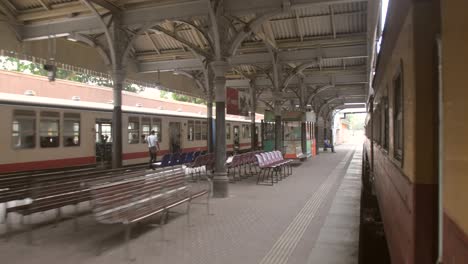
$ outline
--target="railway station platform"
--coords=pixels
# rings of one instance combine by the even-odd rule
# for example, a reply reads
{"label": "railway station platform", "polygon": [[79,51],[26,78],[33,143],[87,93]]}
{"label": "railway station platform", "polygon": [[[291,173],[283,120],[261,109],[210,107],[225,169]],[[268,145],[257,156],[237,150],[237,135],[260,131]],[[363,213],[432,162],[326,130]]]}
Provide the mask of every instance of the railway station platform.
{"label": "railway station platform", "polygon": [[[341,145],[336,148],[336,153],[322,153],[294,168],[292,175],[272,186],[255,185],[255,176],[230,185],[230,197],[211,200],[211,213],[208,215],[204,206],[192,204],[190,225],[185,218],[185,206],[175,208],[164,228],[164,237],[159,227],[150,223],[136,226],[130,243],[132,256],[136,258],[133,263],[151,263],[204,264],[253,263],[267,264],[358,263],[359,210],[361,187],[361,145]],[[34,230],[34,245],[28,245],[25,234],[16,223],[17,230],[8,241],[0,239],[0,255],[5,263],[51,264],[56,263],[125,263],[124,254],[123,232],[121,226],[100,225],[88,214],[84,214],[79,218],[80,230],[75,232],[73,220],[66,220],[66,212],[63,219],[57,226],[49,225],[38,226]],[[49,217],[53,220],[54,214],[45,213],[36,217],[37,219]],[[0,224],[0,232],[4,233],[4,224]]]}

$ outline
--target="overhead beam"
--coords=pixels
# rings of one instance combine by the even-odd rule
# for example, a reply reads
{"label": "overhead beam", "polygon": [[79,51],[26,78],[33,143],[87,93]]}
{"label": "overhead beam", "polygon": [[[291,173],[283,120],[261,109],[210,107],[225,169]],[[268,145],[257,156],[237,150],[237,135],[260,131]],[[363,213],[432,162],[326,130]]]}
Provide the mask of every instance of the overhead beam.
{"label": "overhead beam", "polygon": [[4,3],[2,2],[0,2],[0,12],[4,13],[4,14],[10,22],[11,23],[15,23],[16,25],[16,21],[15,14],[16,16],[16,11],[10,7],[7,3],[9,3],[8,1]]}
{"label": "overhead beam", "polygon": [[[121,11],[122,26],[134,26],[155,23],[159,23],[165,20],[174,20],[192,17],[208,15],[208,6],[206,0],[194,0],[181,2],[160,4],[148,7],[131,10]],[[23,39],[27,40],[47,37],[49,35],[61,35],[72,32],[78,33],[91,31],[93,32],[100,27],[94,16],[90,15],[76,18],[66,18],[59,20],[51,20],[44,23],[33,25],[25,25],[21,27],[20,33]],[[224,0],[224,13],[236,16],[257,13],[255,14],[271,12],[277,10],[283,10],[283,0]],[[61,9],[53,9],[46,12],[30,12],[19,15],[18,19],[22,21],[28,21],[38,19],[54,18],[76,12],[87,12],[83,5],[76,5]],[[336,3],[363,2],[361,0],[291,0],[290,10],[293,10],[320,5]]]}
{"label": "overhead beam", "polygon": [[38,2],[42,5],[45,10],[50,10],[50,7],[42,0],[38,0]]}
{"label": "overhead beam", "polygon": [[[320,49],[311,49],[295,51],[285,51],[277,53],[280,63],[306,63],[315,61],[318,57],[322,57],[323,59],[334,58],[367,58],[366,52],[367,46],[365,45],[349,45],[351,46],[337,47],[324,47]],[[175,61],[144,62],[139,65],[139,71],[142,72],[169,71],[175,69],[184,69],[184,70],[197,68],[201,70],[203,66],[199,59],[185,59],[183,63],[173,60]],[[229,64],[232,66],[245,65],[271,65],[271,55],[267,53],[253,53],[251,54],[242,54],[233,56],[229,60]]]}
{"label": "overhead beam", "polygon": [[[358,74],[351,74],[347,73],[330,75],[317,74],[306,76],[304,78],[304,85],[321,84],[332,84],[332,82],[335,86],[346,85],[362,85],[367,83],[367,76],[365,72]],[[227,85],[231,87],[239,87],[237,88],[245,87],[249,87],[249,79],[238,79],[236,80],[227,80]],[[255,79],[255,85],[259,87],[268,86],[273,87],[270,79],[264,77],[260,77]],[[291,87],[299,85],[298,84],[297,78],[290,83]]]}
{"label": "overhead beam", "polygon": [[151,37],[152,36],[147,33],[149,32],[145,32],[145,34],[150,41],[153,47],[158,54],[162,54],[161,53],[159,49],[156,44],[156,41]]}
{"label": "overhead beam", "polygon": [[186,71],[195,70],[199,70],[203,69],[202,62],[197,57],[193,59],[185,59],[169,60],[154,62],[146,62],[138,64],[138,71],[141,73],[157,72],[158,70],[162,72],[167,71],[172,71],[177,69]]}
{"label": "overhead beam", "polygon": [[336,37],[336,33],[337,35],[336,30],[335,19],[335,15],[333,7],[333,5],[330,5],[329,8],[330,16],[330,20],[332,31],[333,36],[334,40]]}
{"label": "overhead beam", "polygon": [[112,12],[113,13],[120,13],[122,10],[118,7],[112,3],[109,2],[105,0],[90,0],[90,2],[94,2],[93,3],[98,5]]}

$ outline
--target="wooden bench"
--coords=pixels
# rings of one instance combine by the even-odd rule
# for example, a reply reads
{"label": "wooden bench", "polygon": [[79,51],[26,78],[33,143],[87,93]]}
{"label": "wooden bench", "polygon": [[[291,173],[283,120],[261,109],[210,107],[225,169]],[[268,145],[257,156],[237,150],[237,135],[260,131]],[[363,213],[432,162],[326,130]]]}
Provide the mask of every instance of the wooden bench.
{"label": "wooden bench", "polygon": [[125,227],[125,247],[126,257],[130,260],[130,250],[129,243],[132,225],[147,219],[160,213],[160,224],[162,235],[164,234],[163,227],[164,221],[170,209],[183,203],[187,203],[187,221],[189,224],[190,218],[190,207],[193,199],[207,194],[207,200],[206,205],[209,214],[209,201],[211,190],[210,180],[206,177],[206,181],[190,181],[191,177],[187,177],[184,170],[181,166],[175,166],[166,168],[160,171],[148,173],[144,176],[100,184],[91,188],[91,193],[93,204],[93,213],[97,222],[104,224],[123,224]]}

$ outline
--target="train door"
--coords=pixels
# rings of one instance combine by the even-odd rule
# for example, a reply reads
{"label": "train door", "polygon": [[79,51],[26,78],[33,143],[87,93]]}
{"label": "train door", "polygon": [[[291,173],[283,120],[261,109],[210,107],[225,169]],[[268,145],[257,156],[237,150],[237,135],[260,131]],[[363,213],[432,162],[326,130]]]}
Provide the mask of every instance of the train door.
{"label": "train door", "polygon": [[233,126],[233,139],[234,145],[233,147],[234,151],[238,151],[240,148],[240,131],[239,126]]}
{"label": "train door", "polygon": [[112,124],[111,120],[105,119],[96,120],[95,127],[95,144],[96,162],[103,165],[110,164],[112,156]]}
{"label": "train door", "polygon": [[181,123],[179,122],[170,122],[169,125],[169,140],[170,146],[169,144],[170,152],[172,153],[181,152],[182,147],[181,144]]}

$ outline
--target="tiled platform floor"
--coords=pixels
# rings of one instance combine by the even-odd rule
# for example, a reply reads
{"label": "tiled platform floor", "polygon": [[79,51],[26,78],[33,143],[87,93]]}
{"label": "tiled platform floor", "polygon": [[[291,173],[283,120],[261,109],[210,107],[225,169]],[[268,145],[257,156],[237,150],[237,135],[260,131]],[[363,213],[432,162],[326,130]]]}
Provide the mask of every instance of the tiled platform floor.
{"label": "tiled platform floor", "polygon": [[[185,206],[175,210],[164,230],[165,235],[162,241],[160,229],[150,223],[135,228],[131,243],[132,255],[136,257],[135,263],[207,264],[252,263],[272,264],[335,263],[356,263],[357,255],[357,237],[358,223],[360,186],[359,181],[359,151],[353,156],[355,150],[359,150],[360,146],[350,145],[336,147],[336,153],[323,153],[295,168],[293,175],[273,186],[256,185],[253,177],[230,185],[230,198],[211,200],[211,215],[207,215],[205,207],[201,205],[192,206],[190,227],[184,216]],[[0,239],[0,254],[2,263],[54,264],[59,263],[125,263],[123,247],[123,234],[121,226],[106,226],[97,224],[89,214],[79,218],[81,229],[76,233],[73,229],[73,221],[67,220],[62,222],[56,227],[47,224],[34,230],[34,245],[27,245],[25,233],[19,232],[12,237],[9,242]],[[51,215],[46,214],[35,217],[38,221]],[[341,254],[346,258],[341,261],[335,259]],[[0,224],[0,232],[5,227]],[[347,168],[349,174],[344,178]],[[347,166],[353,158],[351,165]]]}

